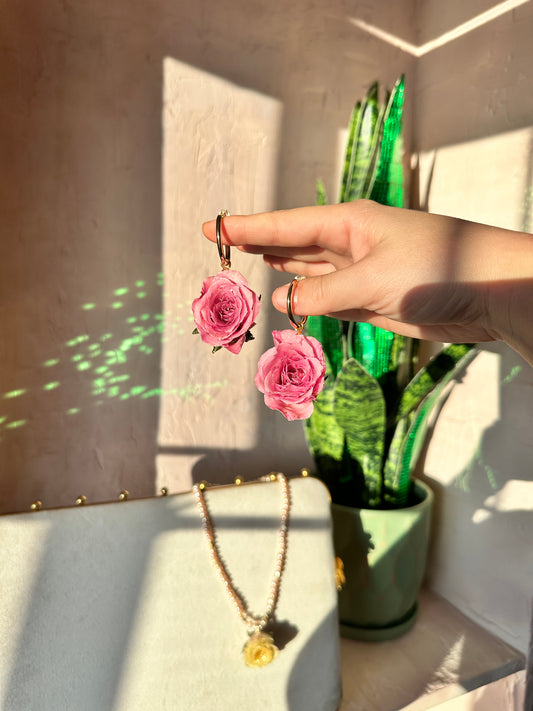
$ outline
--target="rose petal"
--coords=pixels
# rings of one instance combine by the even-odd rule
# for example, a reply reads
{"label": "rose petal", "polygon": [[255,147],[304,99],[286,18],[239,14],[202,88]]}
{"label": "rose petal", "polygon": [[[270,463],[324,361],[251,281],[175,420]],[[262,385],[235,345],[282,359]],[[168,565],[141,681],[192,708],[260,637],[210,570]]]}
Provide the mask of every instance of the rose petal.
{"label": "rose petal", "polygon": [[241,336],[241,337],[232,342],[224,347],[229,351],[235,354],[237,354],[240,352],[245,341],[245,336]]}
{"label": "rose petal", "polygon": [[234,353],[240,352],[245,335],[254,325],[260,309],[260,300],[249,286],[247,281],[240,273],[233,270],[226,270],[204,280],[200,297],[194,299],[192,304],[193,316],[196,327],[203,341],[213,346],[221,346]]}
{"label": "rose petal", "polygon": [[254,383],[264,395],[265,404],[270,408],[278,410],[289,420],[309,418],[313,411],[313,401],[324,386],[325,376],[325,361],[321,345],[315,338],[297,334],[294,330],[273,331],[274,347],[266,351],[259,360]]}

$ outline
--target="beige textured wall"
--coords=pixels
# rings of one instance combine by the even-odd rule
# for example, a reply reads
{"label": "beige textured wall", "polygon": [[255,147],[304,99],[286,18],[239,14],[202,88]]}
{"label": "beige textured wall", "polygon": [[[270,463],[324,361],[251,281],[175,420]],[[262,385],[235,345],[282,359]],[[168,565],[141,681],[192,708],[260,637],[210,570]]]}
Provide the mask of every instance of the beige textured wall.
{"label": "beige textured wall", "polygon": [[[533,406],[533,369],[507,347],[495,344],[479,346],[478,355],[450,393],[437,418],[422,469],[436,492],[437,506],[429,580],[432,586],[477,621],[524,652],[529,640],[533,573],[532,533],[533,529]],[[447,3],[428,2],[420,4],[421,44],[432,41],[455,28],[456,36],[417,59],[414,110],[420,169],[420,204],[431,211],[515,229],[533,230],[533,2],[523,3],[486,22],[484,13],[493,3]],[[463,23],[478,16],[467,32]]]}
{"label": "beige textured wall", "polygon": [[308,462],[301,426],[265,409],[253,383],[257,358],[271,342],[270,329],[287,323],[275,316],[269,302],[273,279],[260,261],[235,255],[234,263],[263,295],[263,313],[255,338],[238,358],[224,351],[213,356],[191,333],[190,306],[205,276],[218,270],[217,251],[200,237],[200,224],[223,207],[244,212],[313,203],[315,178],[322,175],[334,199],[341,137],[354,101],[375,78],[390,86],[400,72],[406,72],[409,86],[414,59],[349,22],[358,18],[414,41],[412,3],[295,0],[288,3],[153,0],[145,3],[9,0],[3,4],[0,28],[0,147],[2,158],[0,268],[0,511],[26,510],[37,497],[46,507],[71,504],[82,493],[91,501],[114,499],[124,487],[133,497],[150,495],[164,485],[173,490],[190,487],[192,477],[230,481],[238,473],[251,478],[277,468],[293,473]]}
{"label": "beige textured wall", "polygon": [[[3,4],[0,28],[0,149],[2,154],[0,268],[0,511],[26,510],[37,497],[46,507],[71,504],[82,493],[92,501],[112,499],[125,487],[133,497],[149,495],[165,484],[172,490],[189,487],[193,477],[222,481],[281,468],[291,473],[308,462],[301,426],[265,409],[252,381],[258,356],[270,343],[270,328],[285,325],[271,310],[268,297],[275,282],[259,260],[235,255],[234,263],[263,295],[263,315],[255,339],[238,358],[223,351],[214,356],[191,334],[190,305],[204,277],[218,269],[216,251],[200,238],[200,224],[223,207],[244,212],[312,203],[316,176],[322,176],[334,198],[343,132],[354,100],[376,77],[389,86],[401,71],[408,75],[408,131],[415,129],[419,162],[420,205],[431,210],[531,230],[531,179],[533,94],[532,3],[520,4],[495,18],[469,22],[495,5],[491,2],[364,2],[296,0],[292,3],[200,2],[85,3],[10,1]],[[531,580],[531,370],[505,347],[484,347],[439,414],[424,466],[439,495],[431,584],[470,614],[520,648],[525,645]]]}

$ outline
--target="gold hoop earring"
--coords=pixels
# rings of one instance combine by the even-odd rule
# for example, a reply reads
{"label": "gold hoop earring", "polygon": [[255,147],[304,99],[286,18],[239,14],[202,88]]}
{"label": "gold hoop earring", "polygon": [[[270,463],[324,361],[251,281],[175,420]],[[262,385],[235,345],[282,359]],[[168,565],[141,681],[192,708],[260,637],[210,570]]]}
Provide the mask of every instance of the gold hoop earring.
{"label": "gold hoop earring", "polygon": [[230,254],[231,250],[229,245],[223,245],[221,238],[221,231],[222,219],[230,215],[230,213],[224,209],[218,213],[216,220],[216,241],[222,270],[227,270],[231,268]]}
{"label": "gold hoop earring", "polygon": [[307,316],[301,316],[300,320],[296,321],[293,310],[293,305],[295,290],[298,282],[305,278],[301,274],[293,279],[289,287],[287,298],[287,311],[288,317],[293,327],[300,336],[307,321]]}

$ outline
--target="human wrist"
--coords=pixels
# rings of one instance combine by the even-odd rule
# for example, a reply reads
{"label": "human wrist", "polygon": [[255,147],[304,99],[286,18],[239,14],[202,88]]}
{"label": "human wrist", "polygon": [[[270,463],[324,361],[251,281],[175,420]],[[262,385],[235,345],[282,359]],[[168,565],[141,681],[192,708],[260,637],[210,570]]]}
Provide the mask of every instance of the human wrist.
{"label": "human wrist", "polygon": [[499,276],[487,284],[486,307],[487,331],[497,340],[501,340],[523,356],[533,366],[533,236],[525,233],[513,233],[511,239],[506,242],[505,250],[499,256]]}

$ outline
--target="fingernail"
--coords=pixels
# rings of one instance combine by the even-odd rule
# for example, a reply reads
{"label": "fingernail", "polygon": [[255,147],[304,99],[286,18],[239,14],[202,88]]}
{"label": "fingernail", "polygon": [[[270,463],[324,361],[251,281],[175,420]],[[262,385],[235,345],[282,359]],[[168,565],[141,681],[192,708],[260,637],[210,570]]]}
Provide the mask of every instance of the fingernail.
{"label": "fingernail", "polygon": [[281,311],[286,311],[286,303],[288,291],[288,284],[275,290],[272,297],[272,301],[275,308]]}

